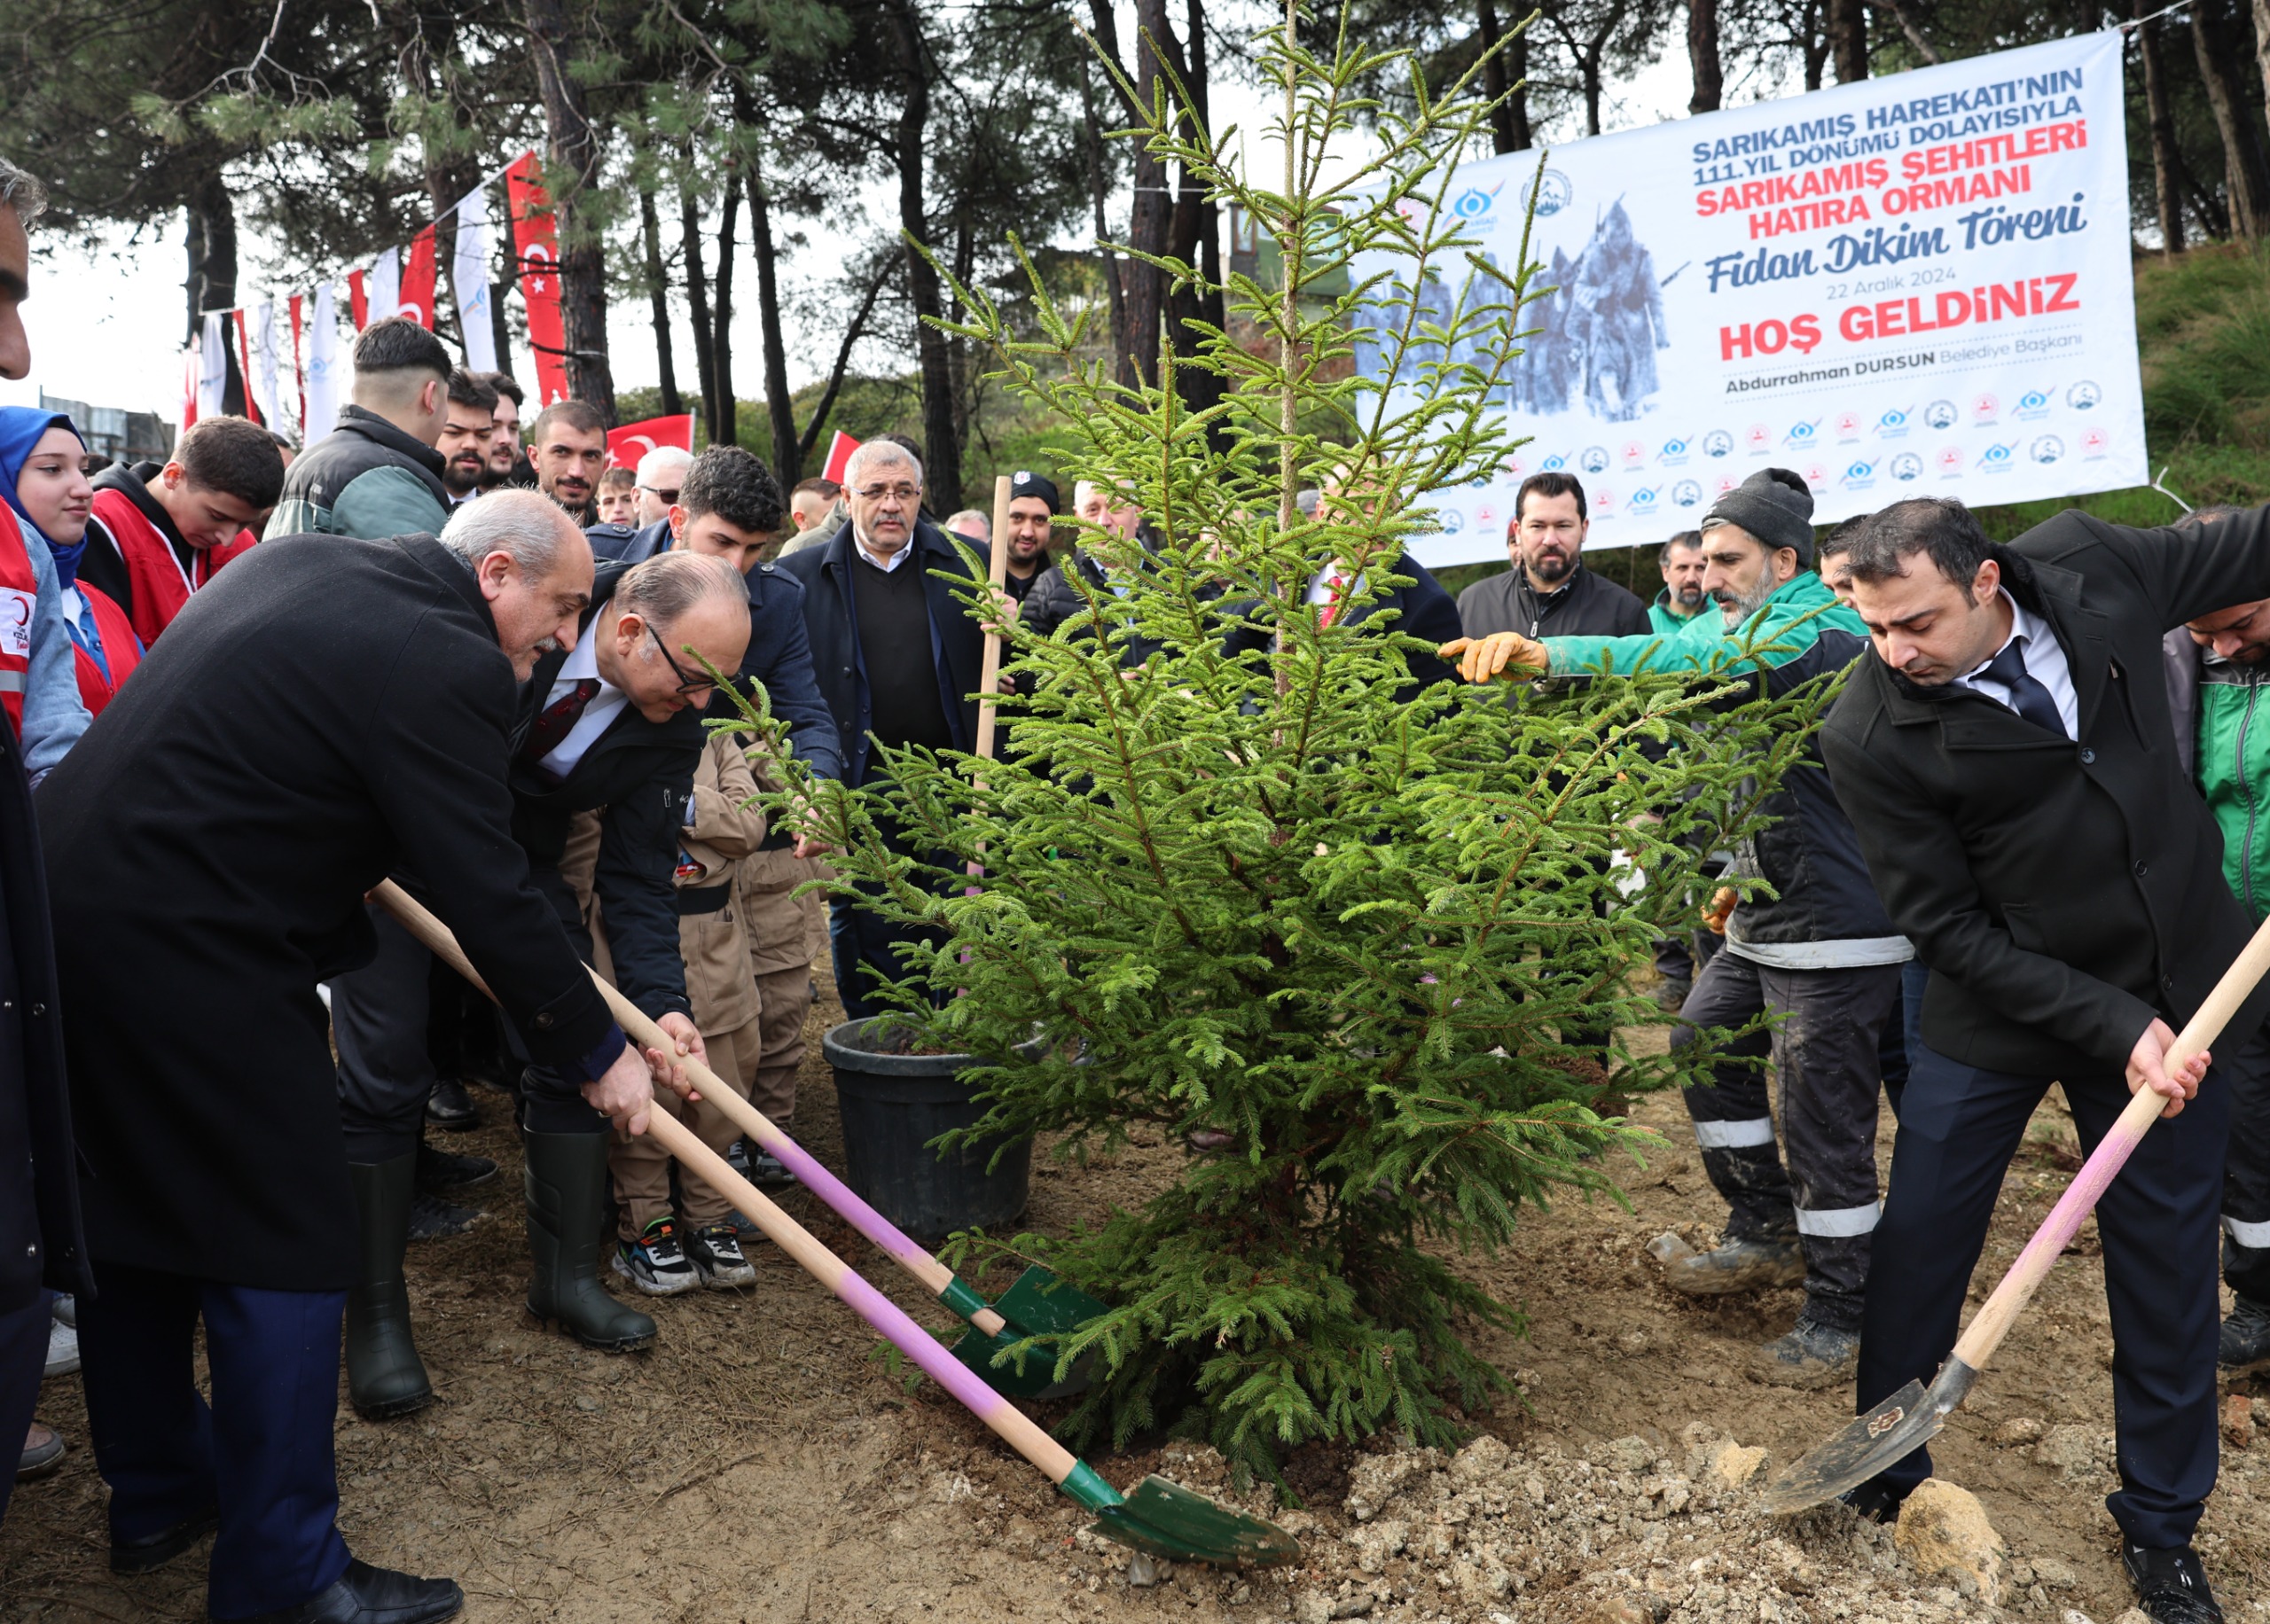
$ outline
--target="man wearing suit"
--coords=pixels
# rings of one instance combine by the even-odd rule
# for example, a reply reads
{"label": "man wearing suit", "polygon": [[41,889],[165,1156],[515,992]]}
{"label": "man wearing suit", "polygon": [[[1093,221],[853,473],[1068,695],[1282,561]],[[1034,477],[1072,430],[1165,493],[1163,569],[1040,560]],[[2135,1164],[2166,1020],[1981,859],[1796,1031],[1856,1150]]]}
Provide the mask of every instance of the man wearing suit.
{"label": "man wearing suit", "polygon": [[[700,714],[713,691],[703,667],[678,652],[687,644],[721,670],[740,666],[748,628],[742,581],[722,561],[677,552],[633,566],[600,567],[581,628],[542,656],[520,701],[520,741],[511,761],[512,837],[580,957],[591,956],[580,901],[560,871],[573,815],[604,808],[594,887],[607,914],[616,986],[690,1055],[702,1053],[685,990],[673,877],[679,831],[704,738]],[[362,1205],[363,1267],[346,1308],[349,1397],[361,1412],[380,1417],[406,1414],[431,1401],[431,1388],[412,1342],[402,1268],[422,1097],[417,1064],[425,1045],[427,956],[398,925],[373,920],[382,948],[372,968],[333,989],[340,1112]],[[654,1322],[609,1296],[598,1279],[607,1175],[606,1122],[588,1113],[540,1114],[536,1102],[560,1093],[551,1060],[531,1049],[523,1079],[528,1235],[534,1262],[528,1310],[593,1347],[626,1352],[653,1339]],[[503,502],[521,506],[536,499],[507,495],[474,503],[451,527]],[[400,877],[422,892],[435,878],[406,863]],[[427,898],[438,909],[448,900],[437,888]]]}
{"label": "man wearing suit", "polygon": [[[512,840],[507,764],[521,677],[546,638],[571,639],[590,590],[589,551],[573,527],[536,498],[467,507],[448,538],[282,537],[254,549],[194,598],[129,686],[39,791],[88,1238],[100,1290],[78,1308],[86,1393],[98,1466],[109,1487],[113,1568],[140,1573],[180,1554],[218,1523],[207,1597],[212,1618],[421,1624],[459,1609],[458,1587],[353,1562],[337,1530],[333,1436],[341,1311],[356,1270],[355,1218],[317,984],[368,958],[374,948],[364,894],[394,869],[416,871],[554,1084],[542,1111],[644,1129],[653,1082],[671,1068],[628,1047]],[[192,1345],[202,1319],[211,1401],[197,1389]]]}
{"label": "man wearing suit", "polygon": [[[2173,1066],[2172,1039],[2252,934],[2247,913],[2225,883],[2214,820],[2171,749],[2160,641],[2167,630],[2226,605],[2270,595],[2270,508],[2196,529],[2133,530],[2069,511],[1996,549],[1960,502],[1912,498],[1882,511],[1853,541],[1851,587],[1876,657],[1860,661],[1820,737],[1839,799],[1849,812],[1888,914],[1930,970],[1867,1295],[1856,1397],[1864,1411],[1913,1378],[1929,1379],[1950,1350],[2004,1170],[2051,1081],[2061,1081],[2086,1146],[2093,1149],[2137,1089],[2150,1088],[2169,1105],[2098,1204],[2111,1323],[2121,1488],[2108,1500],[2141,1609],[2161,1624],[2218,1624],[2221,1617],[2190,1539],[2217,1473],[2218,1210],[2233,1089],[2256,1086],[2266,1061],[2259,1030],[2270,989],[2257,989],[2206,1056]],[[1852,1494],[1862,1512],[1886,1519],[1930,1468],[1919,1449]]]}
{"label": "man wearing suit", "polygon": [[[850,518],[826,543],[781,559],[779,571],[802,585],[804,615],[816,672],[845,751],[844,783],[857,788],[873,784],[885,774],[876,745],[965,750],[974,749],[983,644],[981,625],[943,576],[969,577],[957,544],[920,517],[922,470],[912,452],[879,438],[863,444],[849,458],[844,486]],[[858,1019],[881,1011],[865,994],[878,981],[903,978],[896,929],[867,910],[839,902],[831,910],[831,941],[838,988],[848,1015]]]}

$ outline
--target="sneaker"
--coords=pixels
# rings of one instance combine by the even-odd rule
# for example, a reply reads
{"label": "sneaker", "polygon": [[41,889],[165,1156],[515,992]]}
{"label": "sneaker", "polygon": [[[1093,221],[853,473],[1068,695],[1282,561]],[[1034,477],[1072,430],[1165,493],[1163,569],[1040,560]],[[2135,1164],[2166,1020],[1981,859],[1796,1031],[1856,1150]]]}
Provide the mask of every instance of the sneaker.
{"label": "sneaker", "polygon": [[647,1295],[673,1295],[690,1290],[701,1284],[694,1265],[687,1257],[677,1237],[675,1221],[662,1216],[649,1222],[636,1241],[619,1242],[613,1263],[614,1270]]}
{"label": "sneaker", "polygon": [[2138,1609],[2156,1624],[2224,1624],[2225,1615],[2215,1601],[2198,1556],[2189,1544],[2169,1549],[2148,1549],[2123,1537],[2121,1550],[2123,1569],[2138,1593]]}
{"label": "sneaker", "polygon": [[487,1157],[453,1153],[420,1143],[415,1176],[418,1188],[430,1191],[469,1187],[487,1183],[496,1175],[498,1164]]}
{"label": "sneaker", "polygon": [[51,1378],[77,1371],[82,1368],[77,1332],[74,1327],[51,1319],[43,1379]]}
{"label": "sneaker", "polygon": [[1804,1279],[1805,1269],[1801,1250],[1793,1238],[1727,1240],[1711,1253],[1689,1253],[1674,1259],[1665,1269],[1665,1283],[1673,1289],[1687,1294],[1712,1295],[1796,1284]]}
{"label": "sneaker", "polygon": [[725,1159],[732,1169],[745,1178],[750,1177],[750,1149],[746,1140],[737,1138],[729,1146],[725,1153]]}
{"label": "sneaker", "polygon": [[776,1157],[771,1153],[752,1148],[748,1149],[748,1167],[743,1175],[760,1189],[775,1190],[794,1187],[798,1182],[794,1174]]}
{"label": "sneaker", "polygon": [[1792,1331],[1753,1351],[1749,1363],[1751,1378],[1772,1386],[1812,1391],[1850,1379],[1856,1374],[1860,1339],[1858,1332],[1828,1327],[1801,1315]]}
{"label": "sneaker", "polygon": [[2238,1295],[2230,1316],[2223,1323],[2219,1335],[2218,1362],[2221,1372],[2233,1377],[2270,1365],[2270,1306]]}
{"label": "sneaker", "polygon": [[427,1240],[468,1232],[483,1215],[479,1210],[457,1206],[422,1190],[411,1200],[408,1227],[408,1238],[412,1241]]}
{"label": "sneaker", "polygon": [[15,1475],[17,1482],[27,1481],[49,1476],[59,1468],[66,1448],[64,1440],[54,1430],[35,1421],[30,1425]]}
{"label": "sneaker", "polygon": [[76,1323],[75,1297],[69,1293],[59,1293],[52,1300],[51,1315],[54,1319],[67,1325],[75,1328]]}
{"label": "sneaker", "polygon": [[701,1278],[701,1284],[713,1288],[726,1288],[755,1284],[755,1273],[744,1254],[736,1229],[728,1222],[693,1231],[685,1244],[685,1252]]}
{"label": "sneaker", "polygon": [[452,1078],[438,1080],[429,1095],[426,1113],[426,1120],[435,1128],[452,1132],[466,1131],[479,1126],[479,1113],[462,1081]]}

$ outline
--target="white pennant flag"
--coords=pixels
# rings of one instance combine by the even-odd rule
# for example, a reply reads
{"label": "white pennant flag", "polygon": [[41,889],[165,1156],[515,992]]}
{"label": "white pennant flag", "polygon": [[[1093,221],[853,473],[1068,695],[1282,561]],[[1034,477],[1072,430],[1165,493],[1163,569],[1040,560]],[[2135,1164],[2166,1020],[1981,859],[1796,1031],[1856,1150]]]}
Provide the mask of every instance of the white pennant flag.
{"label": "white pennant flag", "polygon": [[468,369],[478,372],[497,369],[489,277],[491,225],[485,188],[476,188],[458,204],[452,273],[461,334]]}
{"label": "white pennant flag", "polygon": [[247,387],[264,421],[272,429],[282,429],[291,420],[279,390],[279,361],[273,300],[262,301],[251,310],[248,324],[251,376],[247,380]]}
{"label": "white pennant flag", "polygon": [[198,392],[198,410],[200,419],[223,414],[228,355],[232,330],[229,311],[209,311],[204,315]]}
{"label": "white pennant flag", "polygon": [[339,416],[338,339],[334,287],[324,283],[316,288],[309,325],[305,388],[306,418],[302,427],[302,449],[332,433]]}
{"label": "white pennant flag", "polygon": [[401,257],[399,249],[389,248],[377,256],[368,277],[368,317],[372,323],[401,314],[400,303]]}

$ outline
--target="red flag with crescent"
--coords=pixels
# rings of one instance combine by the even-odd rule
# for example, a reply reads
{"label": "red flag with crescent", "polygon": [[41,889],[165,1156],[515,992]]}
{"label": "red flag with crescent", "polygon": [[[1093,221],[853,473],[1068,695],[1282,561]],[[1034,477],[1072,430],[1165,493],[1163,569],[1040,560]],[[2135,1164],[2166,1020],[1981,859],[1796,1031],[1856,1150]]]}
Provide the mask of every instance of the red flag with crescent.
{"label": "red flag with crescent", "polygon": [[609,465],[634,468],[647,453],[669,447],[692,451],[693,419],[691,413],[655,418],[618,427],[607,434]]}
{"label": "red flag with crescent", "polygon": [[430,331],[434,328],[436,279],[436,244],[434,225],[428,224],[412,240],[403,258],[399,284],[397,309],[392,313],[415,320]]}
{"label": "red flag with crescent", "polygon": [[535,354],[539,409],[568,395],[556,229],[552,208],[535,152],[523,153],[506,171],[518,280],[527,310],[530,342]]}

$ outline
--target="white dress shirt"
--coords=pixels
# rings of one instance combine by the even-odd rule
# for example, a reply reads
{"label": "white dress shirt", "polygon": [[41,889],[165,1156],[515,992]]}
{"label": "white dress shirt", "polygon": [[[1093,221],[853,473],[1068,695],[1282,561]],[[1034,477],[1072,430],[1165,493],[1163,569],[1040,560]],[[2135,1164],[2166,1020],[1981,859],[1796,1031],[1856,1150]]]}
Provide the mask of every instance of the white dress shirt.
{"label": "white dress shirt", "polygon": [[541,759],[540,765],[560,780],[565,780],[628,702],[627,696],[599,676],[596,657],[596,637],[600,633],[599,617],[595,616],[561,667],[542,708],[546,709],[568,697],[579,679],[598,678],[601,687],[589,702],[575,726],[552,752]]}
{"label": "white dress shirt", "polygon": [[895,552],[886,556],[871,550],[860,541],[855,528],[853,535],[856,551],[864,560],[884,573],[893,573],[913,551],[913,542],[911,533],[907,543]]}
{"label": "white dress shirt", "polygon": [[2068,737],[2078,739],[2078,699],[2065,654],[2047,622],[2018,605],[2005,588],[2000,595],[2012,612],[2011,633],[1987,660],[1956,681],[2012,709],[2012,690],[1999,681],[1984,677],[1982,674],[2011,642],[2020,643],[2026,672],[2046,688],[2056,707]]}

